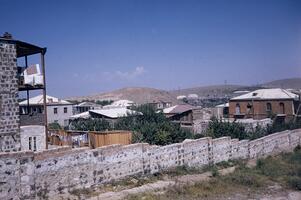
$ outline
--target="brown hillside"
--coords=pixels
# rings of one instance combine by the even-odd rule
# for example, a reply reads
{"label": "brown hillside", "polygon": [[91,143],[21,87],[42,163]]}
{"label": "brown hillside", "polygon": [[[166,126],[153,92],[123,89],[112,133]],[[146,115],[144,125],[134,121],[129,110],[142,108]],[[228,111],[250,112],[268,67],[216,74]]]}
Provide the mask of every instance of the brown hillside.
{"label": "brown hillside", "polygon": [[162,101],[171,102],[175,104],[179,103],[174,96],[169,93],[169,92],[152,88],[138,87],[130,87],[128,88],[124,88],[109,92],[98,94],[86,96],[78,97],[72,97],[67,99],[70,100],[78,100],[76,101],[91,100],[95,101],[98,100],[116,100],[125,99],[133,101],[139,104],[142,104],[155,101]]}
{"label": "brown hillside", "polygon": [[275,88],[290,89],[301,89],[301,78],[291,78],[289,79],[285,79],[277,80],[269,82],[262,84],[263,87],[271,88]]}

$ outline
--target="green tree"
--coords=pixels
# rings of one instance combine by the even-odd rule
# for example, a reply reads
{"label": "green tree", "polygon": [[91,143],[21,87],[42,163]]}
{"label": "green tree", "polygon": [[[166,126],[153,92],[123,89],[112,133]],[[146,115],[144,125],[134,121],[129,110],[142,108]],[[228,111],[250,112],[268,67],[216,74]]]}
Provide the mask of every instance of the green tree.
{"label": "green tree", "polygon": [[99,119],[95,118],[96,119],[89,118],[91,119],[81,119],[75,120],[70,123],[70,129],[72,130],[89,131],[99,131],[110,130],[112,129],[111,124],[107,121],[103,119]]}
{"label": "green tree", "polygon": [[179,124],[172,123],[170,120],[165,117],[163,113],[157,112],[152,106],[148,105],[142,105],[134,108],[138,114],[134,114],[127,116],[129,117],[119,119],[116,124],[115,128],[118,129],[130,130],[134,132],[133,138],[133,142],[146,142],[150,144],[163,145],[169,144],[177,142],[181,142],[186,139],[193,138],[193,134],[187,130],[182,130]]}
{"label": "green tree", "polygon": [[48,129],[57,130],[59,130],[63,128],[56,122],[52,122],[54,123],[49,123],[48,125]]}

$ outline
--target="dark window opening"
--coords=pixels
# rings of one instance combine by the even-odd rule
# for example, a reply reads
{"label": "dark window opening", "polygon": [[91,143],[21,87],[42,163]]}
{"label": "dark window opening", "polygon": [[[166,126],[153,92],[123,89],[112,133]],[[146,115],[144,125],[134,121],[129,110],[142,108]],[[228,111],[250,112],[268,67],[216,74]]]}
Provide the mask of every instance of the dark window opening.
{"label": "dark window opening", "polygon": [[236,106],[235,112],[236,114],[240,114],[241,112],[239,103],[237,103]]}
{"label": "dark window opening", "polygon": [[247,113],[250,114],[252,109],[252,105],[249,103],[248,102],[247,109]]}
{"label": "dark window opening", "polygon": [[37,149],[36,144],[36,137],[33,137],[34,151],[38,150]]}
{"label": "dark window opening", "polygon": [[32,137],[29,137],[29,150],[32,150]]}
{"label": "dark window opening", "polygon": [[271,103],[267,103],[266,106],[266,111],[269,113],[273,112],[272,111],[272,107]]}
{"label": "dark window opening", "polygon": [[284,103],[281,102],[279,105],[280,107],[280,114],[285,114],[285,108]]}

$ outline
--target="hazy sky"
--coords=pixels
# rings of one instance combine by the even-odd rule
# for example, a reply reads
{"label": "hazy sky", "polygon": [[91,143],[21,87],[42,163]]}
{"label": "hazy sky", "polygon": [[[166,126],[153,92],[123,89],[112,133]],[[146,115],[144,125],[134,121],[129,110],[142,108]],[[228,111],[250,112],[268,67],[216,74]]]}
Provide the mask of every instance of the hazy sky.
{"label": "hazy sky", "polygon": [[[90,94],[130,86],[144,86],[165,89],[174,89],[215,84],[224,84],[225,80],[230,84],[254,84],[277,79],[301,76],[301,0],[294,0],[215,0],[202,1],[184,0],[179,1],[149,0],[139,0],[135,1],[125,0],[86,1],[40,0],[35,1],[27,0],[0,0],[0,33],[7,31],[13,34],[14,38],[49,48],[46,57],[48,93],[61,97]],[[30,63],[36,63],[35,57],[29,59]]]}

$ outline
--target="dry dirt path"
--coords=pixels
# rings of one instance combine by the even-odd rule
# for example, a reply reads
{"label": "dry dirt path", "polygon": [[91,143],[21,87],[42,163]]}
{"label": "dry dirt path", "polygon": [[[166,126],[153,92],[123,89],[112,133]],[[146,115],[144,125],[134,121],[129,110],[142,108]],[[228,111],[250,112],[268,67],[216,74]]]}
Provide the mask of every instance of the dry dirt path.
{"label": "dry dirt path", "polygon": [[[137,195],[137,194],[153,192],[163,191],[167,189],[176,185],[187,185],[196,183],[202,181],[207,181],[212,177],[212,173],[210,172],[204,172],[206,173],[198,174],[186,175],[178,176],[174,177],[169,180],[162,180],[152,183],[146,184],[142,186],[124,190],[116,192],[109,192],[103,193],[97,196],[88,198],[87,200],[121,200],[126,198],[127,196],[132,195]],[[219,170],[219,174],[224,175],[231,173],[235,170],[235,167],[230,167],[223,169]]]}

